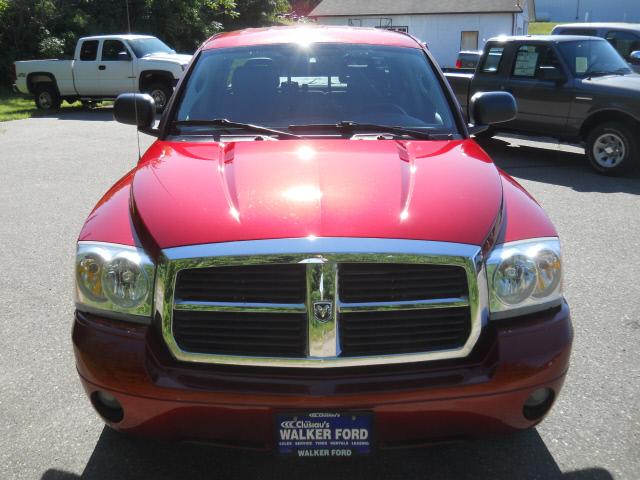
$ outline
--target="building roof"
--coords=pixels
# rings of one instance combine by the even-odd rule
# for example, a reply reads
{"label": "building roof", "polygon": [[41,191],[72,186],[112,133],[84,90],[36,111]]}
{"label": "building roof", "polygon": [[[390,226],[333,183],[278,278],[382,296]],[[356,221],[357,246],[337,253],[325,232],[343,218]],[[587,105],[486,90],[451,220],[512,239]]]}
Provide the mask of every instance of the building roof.
{"label": "building roof", "polygon": [[521,5],[525,1],[510,0],[399,0],[324,0],[308,15],[312,17],[335,16],[391,15],[414,14],[479,13],[500,13],[523,12]]}
{"label": "building roof", "polygon": [[309,44],[314,43],[349,43],[394,46],[412,48],[421,48],[420,44],[408,35],[384,29],[368,28],[358,28],[343,26],[319,26],[302,24],[298,26],[292,26],[261,28],[253,28],[231,32],[227,32],[215,35],[205,42],[202,48],[206,50],[214,48],[226,48],[246,46],[287,43]]}

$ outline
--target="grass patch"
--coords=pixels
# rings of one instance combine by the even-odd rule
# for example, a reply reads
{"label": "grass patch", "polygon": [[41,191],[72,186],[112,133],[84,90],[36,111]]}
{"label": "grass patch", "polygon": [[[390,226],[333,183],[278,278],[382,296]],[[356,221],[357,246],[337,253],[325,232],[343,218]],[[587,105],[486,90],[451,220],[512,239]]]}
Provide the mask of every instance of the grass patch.
{"label": "grass patch", "polygon": [[529,24],[528,33],[532,35],[547,35],[551,33],[551,30],[559,23],[549,22],[533,22]]}
{"label": "grass patch", "polygon": [[[0,90],[0,122],[30,118],[36,116],[46,116],[46,113],[37,109],[33,97],[27,96],[4,90]],[[61,109],[72,109],[79,110],[84,108],[80,101],[75,102],[71,105],[64,100],[61,105]],[[106,101],[100,105],[110,105],[114,102]]]}

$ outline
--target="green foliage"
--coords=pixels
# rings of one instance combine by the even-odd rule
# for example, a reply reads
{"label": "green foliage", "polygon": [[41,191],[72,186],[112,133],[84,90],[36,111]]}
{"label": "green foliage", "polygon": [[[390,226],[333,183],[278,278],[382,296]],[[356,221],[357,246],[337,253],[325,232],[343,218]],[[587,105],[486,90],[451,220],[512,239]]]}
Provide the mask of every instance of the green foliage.
{"label": "green foliage", "polygon": [[532,35],[547,35],[551,33],[551,30],[559,23],[545,22],[533,22],[529,24],[528,33]]}
{"label": "green foliage", "polygon": [[52,36],[46,36],[38,43],[38,53],[42,56],[46,58],[54,58],[63,56],[65,43],[62,39]]}
{"label": "green foliage", "polygon": [[73,56],[77,39],[85,35],[123,33],[128,31],[156,35],[177,51],[191,53],[208,37],[220,31],[248,27],[270,25],[276,23],[278,15],[291,10],[288,0],[128,0],[128,16],[127,11],[127,0],[0,0],[0,86],[9,84],[9,74],[11,63],[16,60]]}
{"label": "green foliage", "polygon": [[[0,122],[6,121],[23,119],[41,115],[44,115],[42,111],[37,110],[33,99],[0,89]],[[83,107],[80,102],[76,102],[71,105],[63,101],[62,108],[68,108],[79,110]]]}

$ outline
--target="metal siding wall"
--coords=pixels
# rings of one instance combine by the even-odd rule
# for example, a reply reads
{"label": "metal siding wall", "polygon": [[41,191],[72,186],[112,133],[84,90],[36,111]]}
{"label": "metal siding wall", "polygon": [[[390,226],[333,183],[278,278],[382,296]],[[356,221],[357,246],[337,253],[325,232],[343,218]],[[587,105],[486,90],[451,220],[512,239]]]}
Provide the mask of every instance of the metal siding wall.
{"label": "metal siding wall", "polygon": [[555,22],[583,22],[587,20],[586,16],[588,13],[588,21],[593,22],[640,22],[640,0],[611,0],[607,1],[599,0],[536,0],[536,13],[540,21],[544,20]]}
{"label": "metal siding wall", "polygon": [[[436,59],[442,67],[454,67],[459,49],[462,31],[479,31],[479,49],[483,48],[484,44],[489,38],[500,35],[510,35],[512,30],[512,14],[458,14],[456,15],[401,15],[385,17],[392,19],[392,26],[408,26],[410,34],[426,42]],[[328,25],[349,25],[349,17],[324,17],[318,19],[318,23]],[[380,25],[381,17],[350,17],[361,20],[361,27],[375,27]]]}

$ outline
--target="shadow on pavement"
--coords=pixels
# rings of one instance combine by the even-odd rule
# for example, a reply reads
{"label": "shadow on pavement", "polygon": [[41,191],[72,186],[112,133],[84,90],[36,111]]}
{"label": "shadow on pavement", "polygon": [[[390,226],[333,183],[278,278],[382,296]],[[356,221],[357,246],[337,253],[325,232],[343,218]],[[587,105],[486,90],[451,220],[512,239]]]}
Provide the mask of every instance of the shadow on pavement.
{"label": "shadow on pavement", "polygon": [[598,174],[590,166],[587,158],[581,148],[542,140],[517,137],[500,137],[478,142],[491,157],[498,166],[514,177],[521,179],[566,186],[581,192],[595,192],[610,193],[619,192],[640,195],[640,176],[637,172],[623,177],[610,177]]}
{"label": "shadow on pavement", "polygon": [[113,106],[106,106],[92,109],[81,107],[73,107],[63,108],[53,112],[47,113],[38,113],[31,118],[50,118],[60,120],[93,121],[114,121],[113,116]]}
{"label": "shadow on pavement", "polygon": [[298,460],[279,457],[271,454],[218,448],[186,443],[167,443],[124,436],[105,427],[81,476],[53,469],[45,471],[41,480],[162,479],[288,479],[368,479],[436,480],[440,479],[471,480],[613,480],[613,476],[605,469],[597,468],[562,473],[538,433],[534,430],[499,439],[407,450],[385,451],[371,457],[342,460]]}

